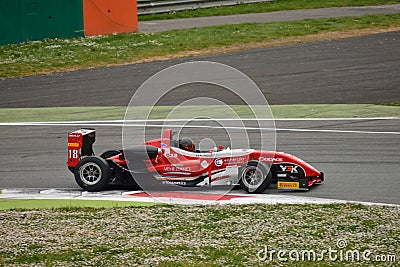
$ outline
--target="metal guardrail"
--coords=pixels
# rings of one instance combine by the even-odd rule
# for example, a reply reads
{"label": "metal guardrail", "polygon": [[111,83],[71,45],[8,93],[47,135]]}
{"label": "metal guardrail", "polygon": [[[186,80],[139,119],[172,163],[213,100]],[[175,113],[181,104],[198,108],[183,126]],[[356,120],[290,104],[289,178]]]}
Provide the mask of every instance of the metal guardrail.
{"label": "metal guardrail", "polygon": [[182,10],[188,10],[200,8],[207,8],[211,7],[224,6],[235,5],[245,3],[250,3],[269,2],[275,0],[137,0],[138,8],[138,14],[140,15],[170,12]]}

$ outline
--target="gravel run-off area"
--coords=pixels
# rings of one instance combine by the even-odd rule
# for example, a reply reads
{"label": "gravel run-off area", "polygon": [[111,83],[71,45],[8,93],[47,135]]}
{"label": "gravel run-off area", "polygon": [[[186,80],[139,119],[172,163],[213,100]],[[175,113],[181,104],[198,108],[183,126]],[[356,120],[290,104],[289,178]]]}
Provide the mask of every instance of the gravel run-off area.
{"label": "gravel run-off area", "polygon": [[[317,264],[322,266],[367,265],[398,266],[400,253],[400,207],[353,204],[298,205],[282,204],[270,205],[256,204],[249,205],[170,206],[166,205],[106,209],[70,208],[42,210],[12,210],[0,212],[0,266],[256,266],[269,264],[283,266],[304,265],[309,266]],[[378,258],[387,260],[378,262]]]}

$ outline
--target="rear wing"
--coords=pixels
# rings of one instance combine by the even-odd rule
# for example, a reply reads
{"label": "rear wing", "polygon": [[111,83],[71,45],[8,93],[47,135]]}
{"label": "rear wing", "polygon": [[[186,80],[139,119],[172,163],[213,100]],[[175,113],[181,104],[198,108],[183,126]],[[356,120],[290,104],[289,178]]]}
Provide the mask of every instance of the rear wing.
{"label": "rear wing", "polygon": [[68,167],[74,167],[79,163],[81,156],[90,156],[94,155],[92,146],[95,141],[95,129],[81,129],[76,131],[68,133]]}

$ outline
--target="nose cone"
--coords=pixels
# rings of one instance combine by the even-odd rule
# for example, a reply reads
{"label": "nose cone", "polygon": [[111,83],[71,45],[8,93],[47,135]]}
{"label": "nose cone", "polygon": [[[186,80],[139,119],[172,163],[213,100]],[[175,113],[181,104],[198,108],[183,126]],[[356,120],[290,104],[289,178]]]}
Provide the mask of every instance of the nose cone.
{"label": "nose cone", "polygon": [[281,152],[276,152],[275,154],[275,158],[281,158],[283,163],[284,162],[287,163],[292,163],[301,166],[305,172],[307,178],[308,177],[319,177],[324,175],[314,167],[308,163],[301,159],[293,155],[287,153]]}

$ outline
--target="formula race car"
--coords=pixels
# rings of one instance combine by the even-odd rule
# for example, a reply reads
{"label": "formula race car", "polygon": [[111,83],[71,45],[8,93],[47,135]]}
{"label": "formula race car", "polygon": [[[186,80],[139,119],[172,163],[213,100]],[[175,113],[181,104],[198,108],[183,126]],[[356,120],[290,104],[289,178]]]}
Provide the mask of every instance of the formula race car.
{"label": "formula race car", "polygon": [[277,188],[287,190],[307,190],[314,185],[324,182],[324,174],[302,160],[288,153],[269,151],[259,151],[252,149],[232,149],[220,147],[204,151],[197,151],[192,141],[186,137],[179,140],[173,139],[173,133],[171,129],[166,129],[161,138],[148,141],[134,147],[123,150],[109,150],[96,157],[93,152],[93,145],[96,133],[94,129],[81,129],[76,131],[68,133],[68,168],[75,176],[75,180],[80,187],[88,191],[101,191],[109,185],[129,182],[141,187],[147,182],[154,184],[185,187],[192,187],[216,185],[225,185],[230,186],[239,185],[246,191],[250,193],[261,193],[267,189],[271,183],[277,183]]}

